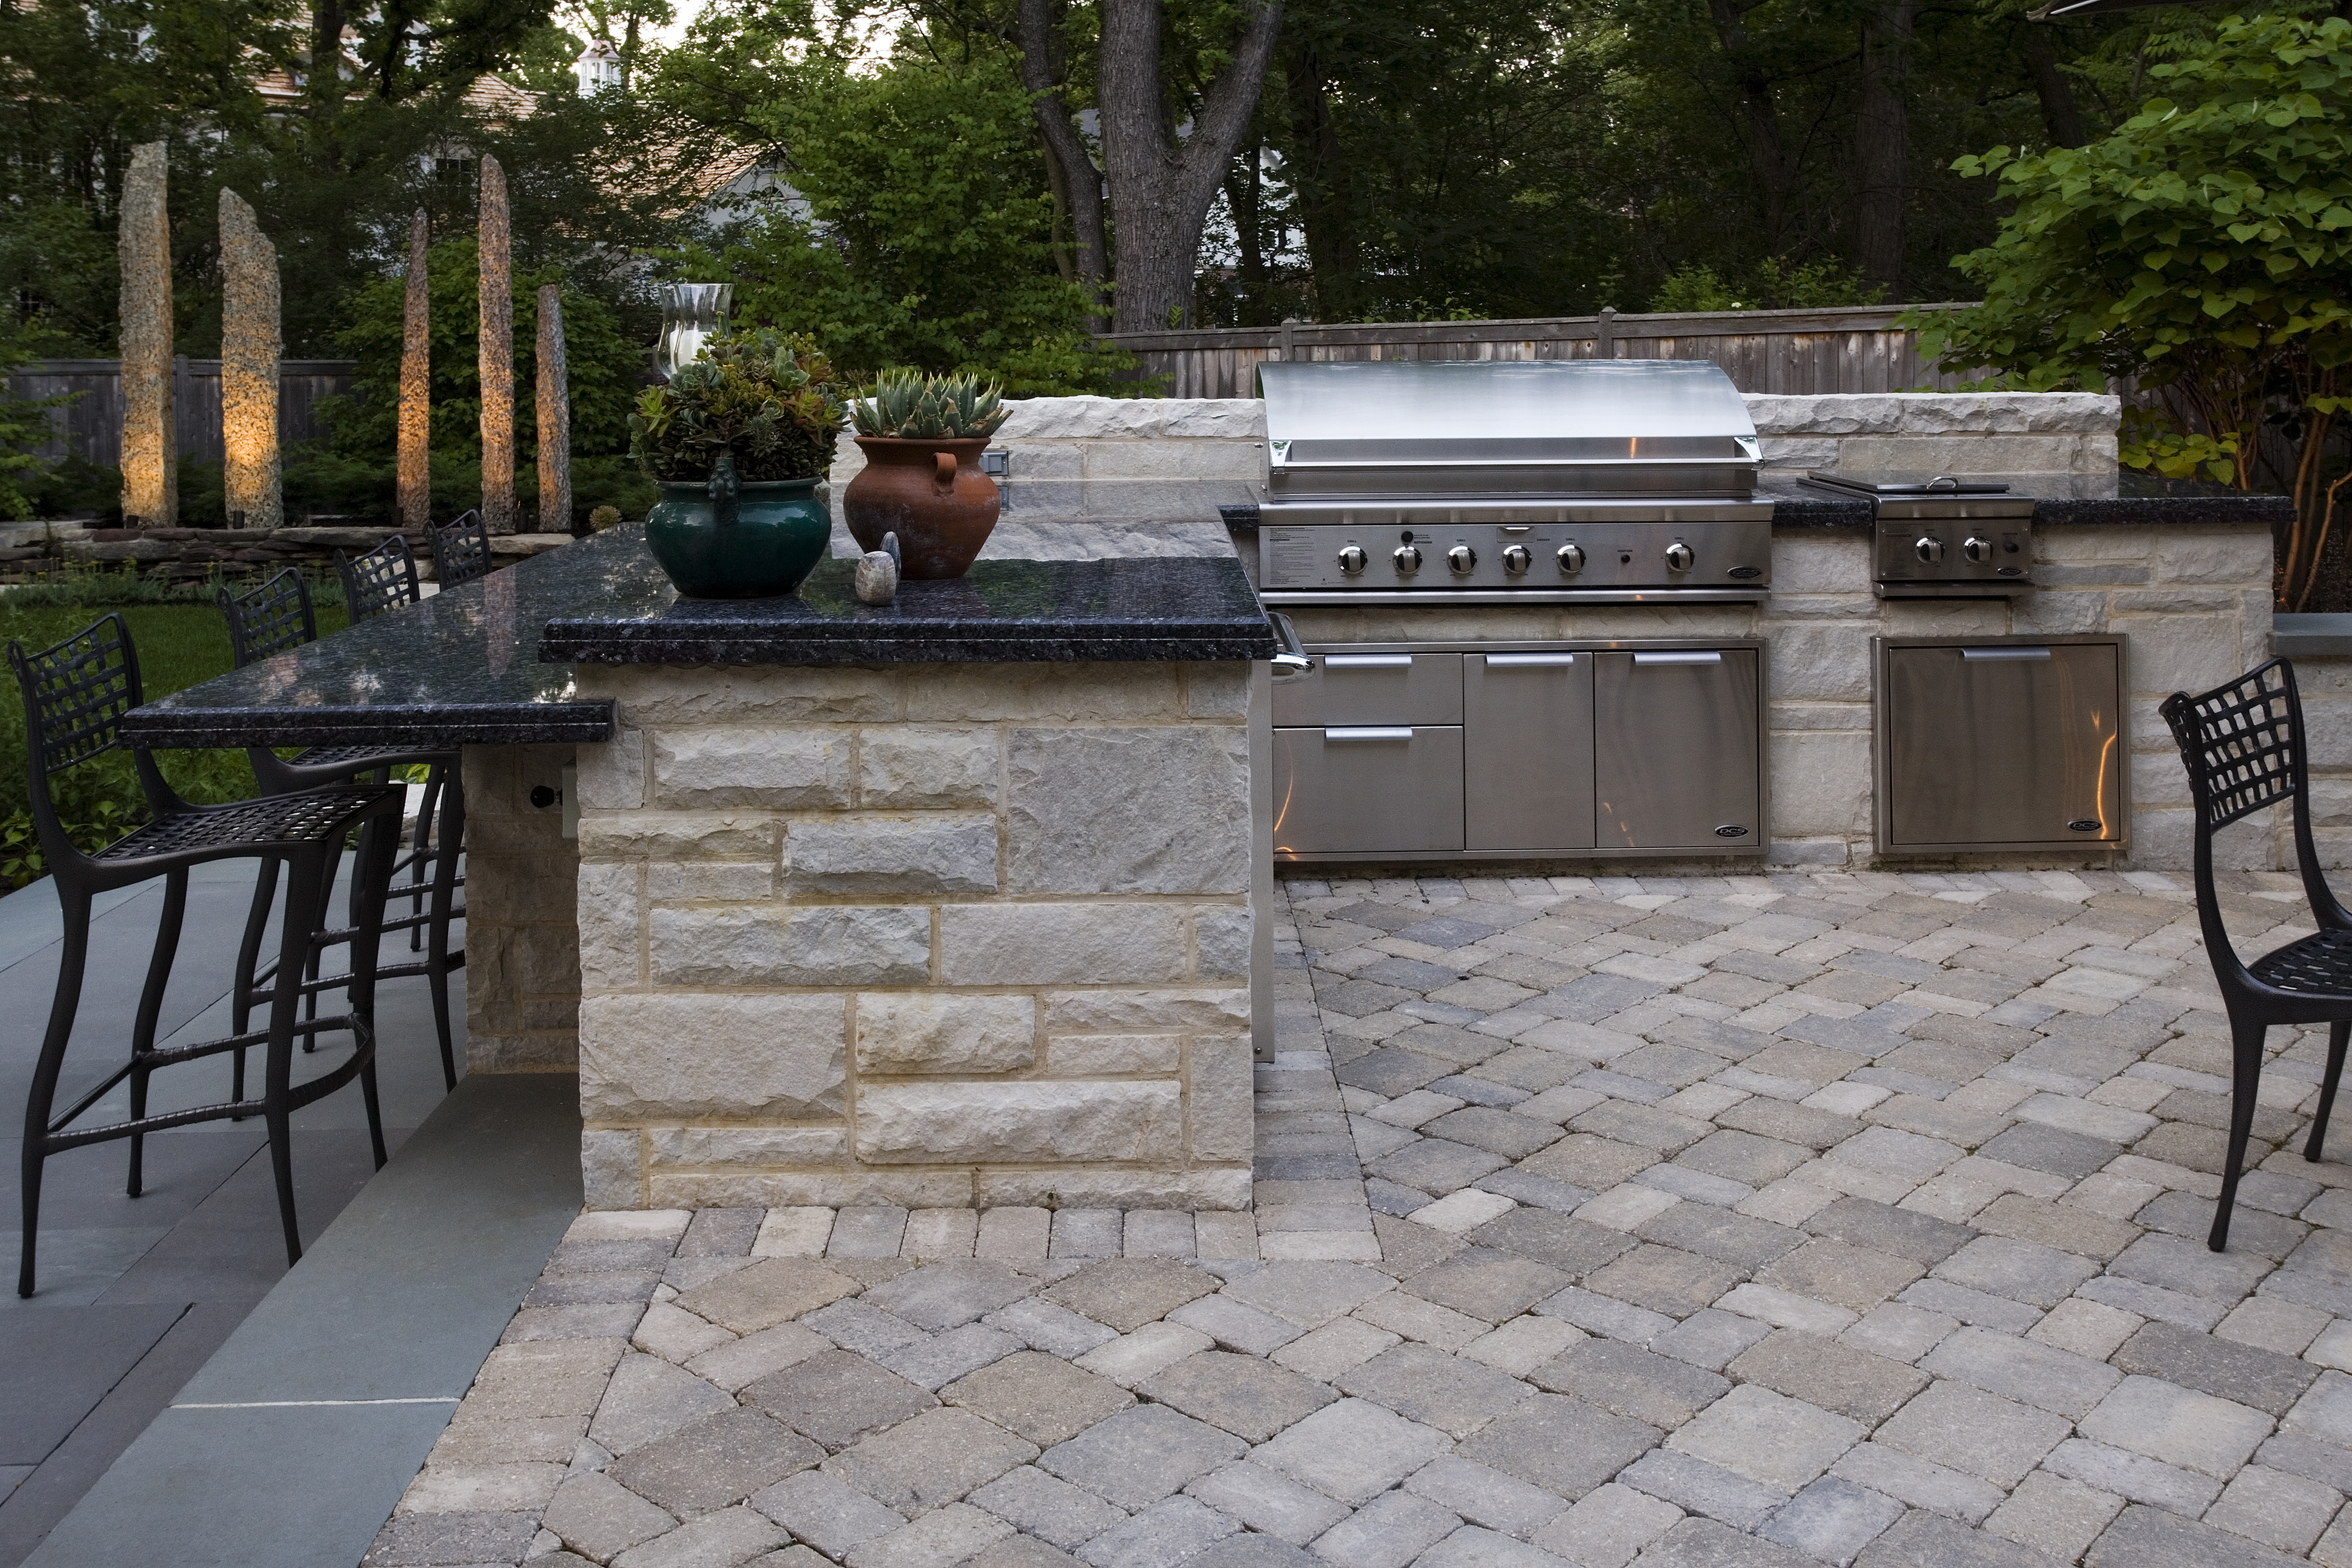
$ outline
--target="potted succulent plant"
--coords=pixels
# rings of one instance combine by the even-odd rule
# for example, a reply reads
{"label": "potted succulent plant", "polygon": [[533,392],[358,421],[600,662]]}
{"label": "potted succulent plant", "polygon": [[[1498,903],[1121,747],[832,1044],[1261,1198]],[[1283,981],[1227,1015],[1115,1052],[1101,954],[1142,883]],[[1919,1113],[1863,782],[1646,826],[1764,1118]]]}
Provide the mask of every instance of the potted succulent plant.
{"label": "potted succulent plant", "polygon": [[682,595],[698,599],[779,595],[795,588],[824,555],[830,531],[829,510],[814,492],[829,468],[845,412],[831,366],[809,338],[763,331],[705,340],[696,359],[677,367],[667,384],[642,392],[630,420],[633,456],[662,493],[646,522],[648,548]]}
{"label": "potted succulent plant", "polygon": [[852,479],[844,494],[845,517],[852,535],[867,552],[879,548],[885,533],[897,533],[903,578],[933,580],[960,577],[967,571],[993,529],[1001,506],[997,488],[979,466],[980,453],[1011,412],[1001,405],[999,388],[968,374],[929,376],[912,371],[884,372],[871,394],[853,400],[850,412],[867,466]]}

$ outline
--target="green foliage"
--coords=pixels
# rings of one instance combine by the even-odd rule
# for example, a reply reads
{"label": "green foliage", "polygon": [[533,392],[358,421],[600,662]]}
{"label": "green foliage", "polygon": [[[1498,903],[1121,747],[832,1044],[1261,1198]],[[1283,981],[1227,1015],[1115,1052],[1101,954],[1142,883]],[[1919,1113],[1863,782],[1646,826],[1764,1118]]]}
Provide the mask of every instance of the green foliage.
{"label": "green foliage", "polygon": [[25,351],[24,335],[14,321],[0,314],[0,518],[21,520],[37,516],[34,499],[56,465],[35,455],[33,448],[45,445],[52,435],[47,412],[68,400],[62,397],[37,399],[16,397],[9,389],[7,373],[31,356]]}
{"label": "green foliage", "polygon": [[1789,265],[1778,258],[1767,257],[1755,267],[1748,281],[1737,285],[1723,280],[1711,267],[1693,263],[1671,273],[1650,301],[1649,310],[1655,312],[1698,312],[1814,309],[1877,304],[1884,299],[1885,289],[1865,286],[1857,272],[1833,260]]}
{"label": "green foliage", "polygon": [[809,338],[761,330],[707,339],[695,361],[677,368],[667,385],[645,389],[630,419],[633,455],[647,478],[672,482],[707,479],[720,454],[732,454],[739,477],[747,483],[820,478],[831,464],[845,411],[831,366]]}
{"label": "green foliage", "polygon": [[2166,395],[2187,416],[2166,441],[2137,441],[2133,455],[2160,467],[2225,471],[2251,488],[2263,426],[2291,426],[2294,458],[2277,477],[2297,496],[2299,521],[2281,542],[2286,605],[2304,602],[2342,480],[2327,478],[2326,438],[2352,401],[2344,368],[2352,361],[2352,21],[2271,16],[2225,19],[2210,41],[2148,71],[2168,90],[2100,142],[2029,155],[2003,148],[1959,163],[1964,175],[1995,176],[2013,205],[1992,243],[1955,261],[1985,289],[1981,307],[1925,319],[1921,344],[1948,365],[1988,365],[2036,385],[2101,385],[2112,376]]}
{"label": "green foliage", "polygon": [[1001,389],[968,374],[929,377],[911,370],[885,371],[871,394],[851,403],[851,415],[861,436],[926,439],[983,438],[993,434],[1011,415],[999,401]]}

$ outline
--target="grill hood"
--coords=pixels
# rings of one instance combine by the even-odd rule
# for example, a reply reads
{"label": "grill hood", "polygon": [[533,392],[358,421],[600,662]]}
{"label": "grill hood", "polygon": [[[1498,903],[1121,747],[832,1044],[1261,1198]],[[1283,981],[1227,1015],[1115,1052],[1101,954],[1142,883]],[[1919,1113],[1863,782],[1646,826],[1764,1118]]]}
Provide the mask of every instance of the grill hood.
{"label": "grill hood", "polygon": [[1411,506],[1588,500],[1748,500],[1760,459],[1753,422],[1728,376],[1706,361],[1487,361],[1268,362],[1258,368],[1268,423],[1266,500],[1277,511],[1286,503],[1392,501]]}

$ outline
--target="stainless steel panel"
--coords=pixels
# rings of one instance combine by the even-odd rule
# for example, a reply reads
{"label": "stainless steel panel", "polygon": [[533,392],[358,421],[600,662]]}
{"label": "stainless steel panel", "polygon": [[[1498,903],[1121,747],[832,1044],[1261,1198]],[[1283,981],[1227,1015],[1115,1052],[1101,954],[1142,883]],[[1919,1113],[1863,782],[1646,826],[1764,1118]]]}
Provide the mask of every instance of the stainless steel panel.
{"label": "stainless steel panel", "polygon": [[1370,726],[1278,727],[1273,731],[1274,793],[1273,852],[1277,858],[1289,859],[1332,852],[1419,854],[1458,852],[1464,848],[1464,730],[1459,726]]}
{"label": "stainless steel panel", "polygon": [[2012,847],[2123,843],[2125,759],[2120,745],[2123,647],[2119,638],[2030,643],[1923,646],[1886,643],[1881,651],[1879,819],[1882,847]]}
{"label": "stainless steel panel", "polygon": [[[2028,587],[2033,552],[2030,521],[1954,518],[1906,519],[1890,518],[1883,508],[1875,528],[1874,578],[1888,585],[1936,583],[2009,584],[2021,590]],[[1970,541],[1982,542],[1982,560],[1972,559],[1967,548]],[[1932,542],[1933,548],[1922,554],[1921,542]]]}
{"label": "stainless steel panel", "polygon": [[1311,671],[1276,680],[1274,690],[1274,722],[1276,727],[1342,725],[1458,725],[1462,721],[1462,656],[1457,653],[1401,652],[1365,648],[1317,647],[1307,650],[1315,666]]}
{"label": "stainless steel panel", "polygon": [[1595,657],[1595,845],[1603,848],[1738,850],[1760,847],[1765,837],[1761,814],[1759,659],[1753,647],[1706,651],[1604,652]]}
{"label": "stainless steel panel", "polygon": [[1454,594],[1463,592],[1602,591],[1763,591],[1769,586],[1770,539],[1769,512],[1759,511],[1741,521],[1607,518],[1564,522],[1433,522],[1405,530],[1348,524],[1301,526],[1267,522],[1261,526],[1260,587],[1265,592]]}
{"label": "stainless steel panel", "polygon": [[1590,849],[1593,843],[1593,760],[1592,657],[1590,652],[1547,650],[1475,654],[1465,657],[1465,843],[1467,849],[1544,851]]}

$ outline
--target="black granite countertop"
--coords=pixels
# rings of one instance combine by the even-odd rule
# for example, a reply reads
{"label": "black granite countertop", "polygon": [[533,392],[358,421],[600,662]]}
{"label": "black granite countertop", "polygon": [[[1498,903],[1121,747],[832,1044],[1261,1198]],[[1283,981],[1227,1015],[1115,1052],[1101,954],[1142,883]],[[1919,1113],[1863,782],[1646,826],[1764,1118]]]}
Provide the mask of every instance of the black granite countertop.
{"label": "black granite countertop", "polygon": [[683,600],[640,548],[635,571],[614,574],[597,595],[582,596],[549,619],[538,650],[549,661],[590,663],[837,665],[917,662],[1023,662],[1264,659],[1276,651],[1274,634],[1237,558],[1174,556],[1077,561],[980,560],[961,580],[904,583],[891,605],[864,606],[852,595],[852,562],[828,558],[791,596],[736,601]]}
{"label": "black granite countertop", "polygon": [[570,669],[539,660],[538,638],[550,615],[582,602],[644,557],[641,542],[616,531],[531,557],[478,580],[142,706],[124,717],[123,735],[138,744],[163,747],[354,744],[413,746],[602,741],[614,732],[612,702],[576,697]]}

